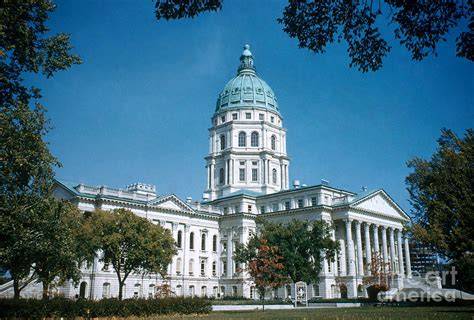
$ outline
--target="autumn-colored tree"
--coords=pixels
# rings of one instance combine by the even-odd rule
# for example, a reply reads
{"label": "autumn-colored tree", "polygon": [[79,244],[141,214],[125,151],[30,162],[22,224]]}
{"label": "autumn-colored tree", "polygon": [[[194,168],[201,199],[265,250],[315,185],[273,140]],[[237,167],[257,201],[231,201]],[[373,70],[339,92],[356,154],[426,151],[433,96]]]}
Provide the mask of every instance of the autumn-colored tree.
{"label": "autumn-colored tree", "polygon": [[384,263],[383,258],[380,253],[373,253],[371,257],[371,261],[367,268],[370,270],[371,275],[363,277],[363,284],[369,287],[368,292],[369,298],[376,298],[378,293],[382,291],[387,291],[390,287],[390,283],[393,276],[390,269],[390,263]]}
{"label": "autumn-colored tree", "polygon": [[246,246],[240,245],[237,249],[234,258],[237,262],[245,263],[246,267],[242,270],[238,270],[239,272],[244,270],[248,272],[254,283],[258,291],[264,309],[264,299],[267,291],[280,287],[288,281],[288,278],[283,271],[284,267],[282,262],[283,258],[279,253],[278,247],[270,245],[266,239],[260,238],[254,235]]}

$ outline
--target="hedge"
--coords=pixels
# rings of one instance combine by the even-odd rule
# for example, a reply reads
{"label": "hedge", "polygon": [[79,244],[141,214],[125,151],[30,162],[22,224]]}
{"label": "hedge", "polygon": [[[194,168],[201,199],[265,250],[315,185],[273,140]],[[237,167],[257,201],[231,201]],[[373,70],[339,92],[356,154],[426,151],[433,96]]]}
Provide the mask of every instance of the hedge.
{"label": "hedge", "polygon": [[72,318],[77,317],[91,318],[98,317],[116,317],[139,316],[147,316],[173,314],[199,314],[208,313],[212,310],[211,301],[199,298],[194,298],[172,297],[174,298],[152,299],[129,299],[121,301],[114,299],[106,299],[94,301],[81,299],[79,300],[71,300],[63,298],[56,298],[49,300],[21,299],[20,300],[4,299],[0,299],[0,318],[33,318],[56,317]]}

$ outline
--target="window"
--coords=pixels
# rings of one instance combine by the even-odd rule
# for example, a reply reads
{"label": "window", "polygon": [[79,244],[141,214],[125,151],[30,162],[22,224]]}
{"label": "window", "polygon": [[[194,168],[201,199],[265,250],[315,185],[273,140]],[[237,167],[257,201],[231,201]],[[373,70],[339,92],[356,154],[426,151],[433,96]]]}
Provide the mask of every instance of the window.
{"label": "window", "polygon": [[317,204],[317,197],[311,197],[311,204],[312,206],[316,206]]}
{"label": "window", "polygon": [[140,289],[141,287],[139,283],[136,283],[134,286],[134,298],[138,298],[139,297]]}
{"label": "window", "polygon": [[272,150],[276,150],[276,137],[277,136],[273,135],[271,137],[271,148]]}
{"label": "window", "polygon": [[238,136],[238,146],[241,147],[245,147],[246,145],[246,133],[244,132],[240,132]]}
{"label": "window", "polygon": [[237,120],[238,116],[237,113],[233,113],[232,115],[232,119],[235,120]]}
{"label": "window", "polygon": [[272,171],[272,180],[273,184],[277,184],[277,171],[278,170],[274,169]]}
{"label": "window", "polygon": [[242,166],[245,166],[245,161],[241,161],[238,163]]}
{"label": "window", "polygon": [[177,238],[177,247],[180,248],[181,248],[182,244],[182,231],[178,231]]}
{"label": "window", "polygon": [[252,132],[251,137],[251,146],[254,147],[258,147],[259,143],[259,136],[258,132]]}
{"label": "window", "polygon": [[219,173],[219,182],[220,184],[224,184],[225,175],[224,168],[220,168]]}
{"label": "window", "polygon": [[223,213],[226,214],[228,214],[228,207],[224,207],[223,209]]}
{"label": "window", "polygon": [[226,261],[223,261],[222,265],[223,267],[222,271],[222,275],[227,275],[227,265]]}
{"label": "window", "polygon": [[239,262],[235,262],[235,267],[234,265],[235,269],[235,273],[237,273],[241,272],[240,267],[240,266]]}
{"label": "window", "polygon": [[285,206],[285,210],[290,210],[290,201],[285,201],[284,206]]}
{"label": "window", "polygon": [[253,166],[257,166],[258,165],[258,161],[253,161],[252,164]]}
{"label": "window", "polygon": [[207,288],[206,286],[202,286],[201,289],[201,295],[202,297],[206,297],[207,295]]}
{"label": "window", "polygon": [[212,266],[212,275],[215,276],[217,275],[217,268],[216,270],[217,266],[216,261],[213,261]]}
{"label": "window", "polygon": [[259,114],[259,120],[262,120],[263,122],[264,118],[264,114]]}
{"label": "window", "polygon": [[194,232],[191,232],[190,235],[190,244],[189,246],[190,250],[194,250]]}
{"label": "window", "polygon": [[261,206],[260,209],[260,213],[263,213],[261,214],[265,213],[265,206]]}
{"label": "window", "polygon": [[195,288],[192,284],[190,287],[189,285],[189,295],[192,297],[196,296],[195,295]]}
{"label": "window", "polygon": [[279,211],[279,204],[278,203],[274,203],[272,207],[273,211],[274,212]]}
{"label": "window", "polygon": [[238,213],[240,210],[239,211],[239,206],[237,205],[235,206],[234,207],[234,213]]}
{"label": "window", "polygon": [[274,123],[274,118],[275,117],[271,116],[271,123]]}
{"label": "window", "polygon": [[193,275],[194,264],[194,260],[192,259],[190,259],[189,262],[189,269],[188,267],[189,271],[189,274],[192,275]]}
{"label": "window", "polygon": [[251,213],[252,211],[252,205],[248,205],[248,213]]}
{"label": "window", "polygon": [[221,135],[220,138],[220,149],[223,150],[226,148],[226,140],[225,135]]}
{"label": "window", "polygon": [[298,208],[303,208],[303,199],[298,199]]}
{"label": "window", "polygon": [[176,288],[176,294],[177,296],[181,296],[182,294],[182,287],[181,285],[177,285]]}
{"label": "window", "polygon": [[205,259],[201,259],[200,266],[201,272],[201,276],[205,276],[205,275],[206,260]]}
{"label": "window", "polygon": [[251,113],[246,113],[246,119],[251,119]]}
{"label": "window", "polygon": [[238,292],[237,290],[237,286],[233,286],[232,289],[232,293],[233,297],[237,297],[237,292]]}
{"label": "window", "polygon": [[213,238],[213,243],[212,247],[214,252],[218,251],[217,250],[217,235],[214,235]]}
{"label": "window", "polygon": [[179,274],[177,275],[181,274],[182,265],[182,261],[181,258],[178,258],[176,261],[176,274]]}
{"label": "window", "polygon": [[225,115],[223,116],[221,116],[221,123],[225,123],[226,119]]}
{"label": "window", "polygon": [[252,181],[254,182],[258,181],[258,169],[254,168],[252,170]]}
{"label": "window", "polygon": [[223,251],[227,251],[227,244],[228,243],[224,242],[222,244]]}
{"label": "window", "polygon": [[153,298],[155,289],[155,285],[154,284],[150,284],[149,287],[148,293],[148,297],[149,299]]}
{"label": "window", "polygon": [[316,297],[320,296],[320,294],[319,285],[315,284],[314,286],[313,284],[313,296]]}
{"label": "window", "polygon": [[239,181],[245,181],[245,170],[244,168],[240,168],[239,171]]}
{"label": "window", "polygon": [[206,250],[206,235],[204,232],[201,236],[201,250],[204,251]]}
{"label": "window", "polygon": [[103,282],[103,287],[102,298],[105,298],[106,299],[110,297],[110,283],[106,283],[108,282],[104,283]]}

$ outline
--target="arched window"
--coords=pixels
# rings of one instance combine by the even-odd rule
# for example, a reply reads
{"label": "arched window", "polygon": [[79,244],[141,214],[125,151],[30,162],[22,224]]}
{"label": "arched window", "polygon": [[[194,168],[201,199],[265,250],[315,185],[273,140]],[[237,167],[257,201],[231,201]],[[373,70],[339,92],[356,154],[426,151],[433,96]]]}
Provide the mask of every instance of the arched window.
{"label": "arched window", "polygon": [[182,265],[182,261],[181,258],[178,258],[176,261],[176,274],[181,274]]}
{"label": "arched window", "polygon": [[189,286],[189,295],[192,297],[196,296],[195,295],[195,289],[194,285],[190,285],[192,286]]}
{"label": "arched window", "polygon": [[226,140],[225,135],[221,135],[220,138],[220,149],[223,150],[226,148]]}
{"label": "arched window", "polygon": [[202,286],[201,289],[201,296],[203,297],[207,297],[207,286]]}
{"label": "arched window", "polygon": [[106,299],[110,297],[110,283],[106,282],[107,283],[103,283],[103,287],[102,298],[105,298]]}
{"label": "arched window", "polygon": [[195,260],[191,259],[189,261],[189,269],[188,267],[189,271],[189,274],[192,275],[193,273],[194,261]]}
{"label": "arched window", "polygon": [[277,184],[277,171],[278,170],[274,169],[272,171],[272,180],[273,184]]}
{"label": "arched window", "polygon": [[190,250],[194,250],[194,232],[191,232],[190,235]]}
{"label": "arched window", "polygon": [[138,283],[137,282],[134,286],[134,298],[139,298],[140,294],[141,285]]}
{"label": "arched window", "polygon": [[176,294],[177,296],[181,296],[182,294],[182,287],[181,285],[177,285],[176,288]]}
{"label": "arched window", "polygon": [[177,238],[177,244],[178,248],[181,248],[182,246],[182,231],[178,231]]}
{"label": "arched window", "polygon": [[205,259],[201,259],[200,263],[200,267],[201,275],[204,276],[205,276],[206,272],[206,261]]}
{"label": "arched window", "polygon": [[206,234],[203,233],[201,236],[201,250],[204,251],[206,250]]}
{"label": "arched window", "polygon": [[83,283],[82,281],[80,285],[79,296],[81,298],[85,298],[86,296],[87,283],[83,281]]}
{"label": "arched window", "polygon": [[219,182],[220,184],[224,184],[224,180],[225,176],[224,168],[220,168],[219,173]]}
{"label": "arched window", "polygon": [[245,147],[246,145],[246,133],[244,132],[240,132],[238,138],[238,143],[239,147]]}
{"label": "arched window", "polygon": [[252,132],[251,137],[251,146],[254,147],[258,147],[259,143],[259,136],[258,132]]}
{"label": "arched window", "polygon": [[276,150],[276,137],[277,136],[273,135],[271,137],[271,148],[272,150]]}
{"label": "arched window", "polygon": [[214,235],[213,238],[213,247],[212,247],[214,252],[218,251],[217,250],[217,235]]}
{"label": "arched window", "polygon": [[149,299],[153,298],[155,290],[155,286],[154,284],[150,284],[149,287],[148,293],[148,297]]}

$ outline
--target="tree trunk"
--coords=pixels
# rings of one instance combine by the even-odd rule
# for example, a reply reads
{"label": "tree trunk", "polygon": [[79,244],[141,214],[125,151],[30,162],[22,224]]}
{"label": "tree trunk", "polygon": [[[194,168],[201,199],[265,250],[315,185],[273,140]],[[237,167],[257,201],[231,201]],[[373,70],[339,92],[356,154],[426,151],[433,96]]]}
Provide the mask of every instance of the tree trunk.
{"label": "tree trunk", "polygon": [[123,282],[119,280],[119,291],[118,300],[121,301],[122,299],[123,291],[122,293],[123,287]]}
{"label": "tree trunk", "polygon": [[16,300],[20,299],[20,293],[21,289],[20,286],[19,281],[18,279],[14,279],[13,281],[14,295],[14,299]]}
{"label": "tree trunk", "polygon": [[42,295],[42,299],[44,300],[48,300],[49,292],[48,293],[49,289],[49,283],[48,283],[44,281],[42,283],[43,288]]}

